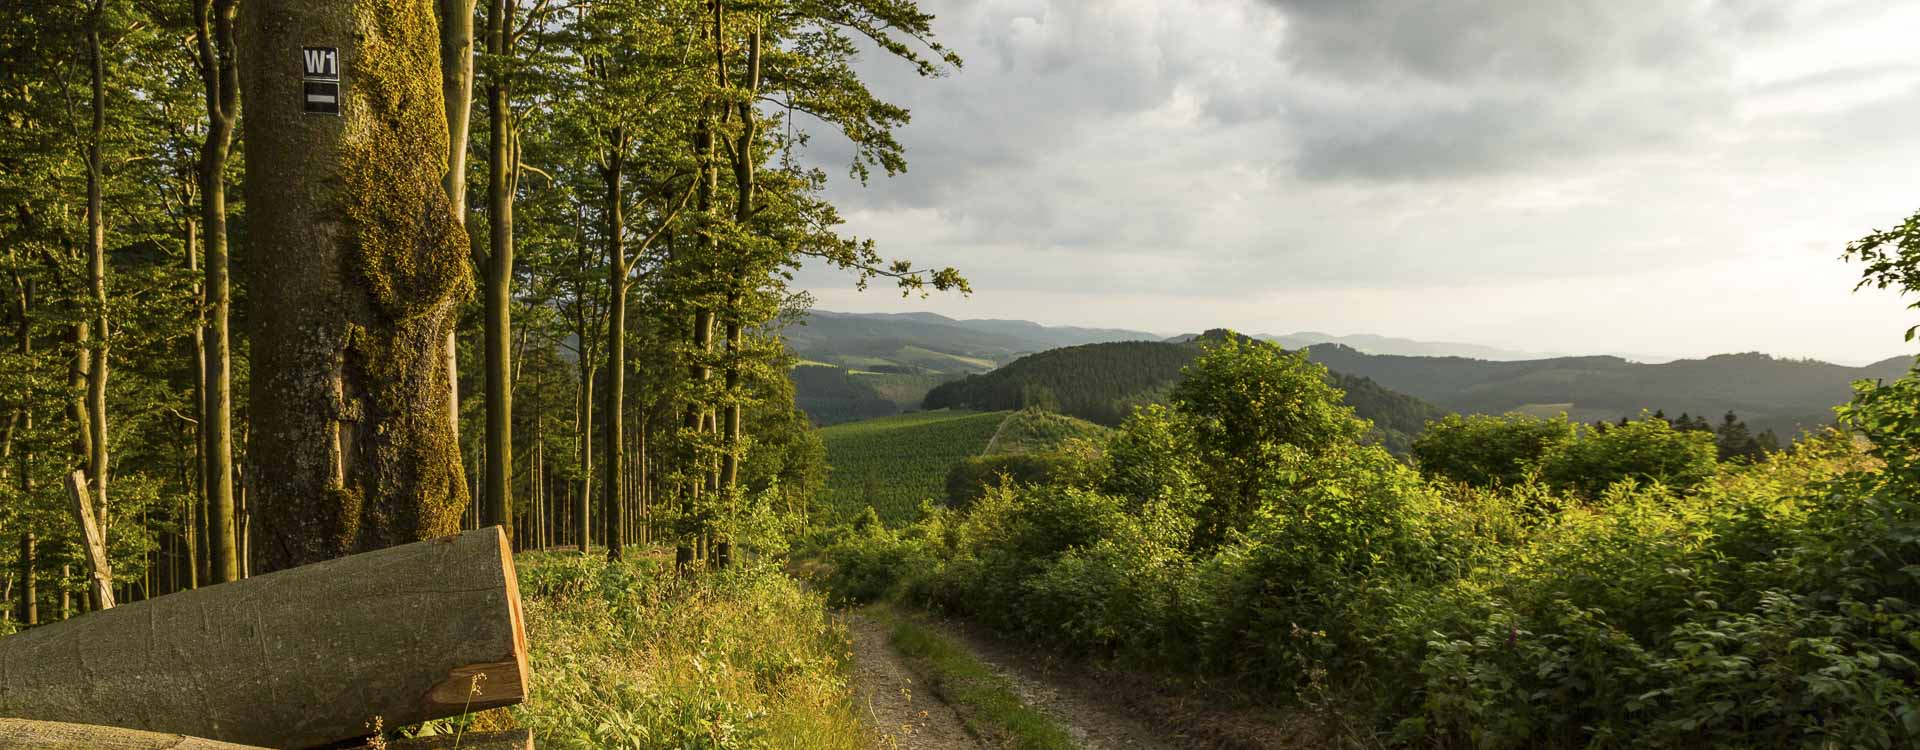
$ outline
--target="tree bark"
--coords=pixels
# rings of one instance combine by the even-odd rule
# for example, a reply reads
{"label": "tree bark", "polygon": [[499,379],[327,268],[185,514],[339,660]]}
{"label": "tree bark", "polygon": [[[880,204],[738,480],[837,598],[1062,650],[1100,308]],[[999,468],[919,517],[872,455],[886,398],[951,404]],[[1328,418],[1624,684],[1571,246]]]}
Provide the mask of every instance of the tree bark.
{"label": "tree bark", "polygon": [[[449,151],[435,17],[430,0],[260,0],[247,5],[242,39],[248,169],[246,187],[254,249],[248,271],[253,301],[252,459],[261,536],[258,563],[268,571],[454,532],[468,500],[456,435],[448,419],[450,378],[444,343],[472,286],[466,238],[451,210],[445,184]],[[340,115],[305,114],[300,59],[307,45],[339,49]]]}
{"label": "tree bark", "polygon": [[160,733],[93,725],[6,718],[0,718],[0,747],[28,750],[267,750],[257,746],[235,744],[175,734]]}
{"label": "tree bark", "polygon": [[521,608],[510,550],[500,529],[484,530],[357,555],[123,606],[0,639],[0,716],[109,725],[276,747],[306,747],[363,737],[372,716],[397,727],[522,701],[530,678]]}
{"label": "tree bark", "polygon": [[232,426],[229,268],[225,176],[238,105],[239,85],[233,38],[235,0],[195,0],[194,8],[200,64],[208,113],[208,125],[200,160],[201,221],[205,228],[206,260],[204,287],[207,303],[208,329],[204,337],[204,393],[203,424],[207,520],[210,530],[207,548],[211,583],[231,582],[239,577],[238,544],[235,521],[232,451]]}

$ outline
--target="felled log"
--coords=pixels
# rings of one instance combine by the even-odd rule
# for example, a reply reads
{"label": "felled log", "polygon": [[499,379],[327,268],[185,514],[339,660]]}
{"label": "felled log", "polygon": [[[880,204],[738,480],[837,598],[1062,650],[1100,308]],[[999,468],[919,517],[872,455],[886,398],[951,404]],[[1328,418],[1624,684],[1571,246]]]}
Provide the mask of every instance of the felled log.
{"label": "felled log", "polygon": [[[466,733],[459,735],[440,735],[400,740],[388,740],[385,744],[386,750],[534,750],[534,740],[530,730],[521,729],[504,732],[484,733]],[[373,746],[368,745],[354,750],[371,750]]]}
{"label": "felled log", "polygon": [[0,748],[24,750],[267,750],[256,746],[242,745],[179,735],[92,725],[0,718]]}
{"label": "felled log", "polygon": [[521,702],[529,680],[524,627],[513,562],[505,533],[496,527],[290,569],[121,606],[0,638],[0,716],[125,727],[282,748],[310,747],[366,736],[376,716],[387,726],[401,726]]}

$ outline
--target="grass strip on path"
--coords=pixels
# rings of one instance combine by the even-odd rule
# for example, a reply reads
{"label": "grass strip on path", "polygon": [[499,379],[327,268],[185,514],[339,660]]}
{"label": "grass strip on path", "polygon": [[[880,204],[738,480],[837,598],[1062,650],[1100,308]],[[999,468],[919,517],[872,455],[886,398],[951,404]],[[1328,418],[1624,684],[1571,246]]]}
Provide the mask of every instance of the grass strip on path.
{"label": "grass strip on path", "polygon": [[930,628],[888,608],[877,606],[870,609],[872,616],[891,625],[890,644],[916,668],[944,700],[957,709],[969,728],[995,745],[1030,750],[1070,750],[1076,747],[1066,727],[1049,715],[1027,704],[1014,689],[1010,681],[992,670],[963,647]]}

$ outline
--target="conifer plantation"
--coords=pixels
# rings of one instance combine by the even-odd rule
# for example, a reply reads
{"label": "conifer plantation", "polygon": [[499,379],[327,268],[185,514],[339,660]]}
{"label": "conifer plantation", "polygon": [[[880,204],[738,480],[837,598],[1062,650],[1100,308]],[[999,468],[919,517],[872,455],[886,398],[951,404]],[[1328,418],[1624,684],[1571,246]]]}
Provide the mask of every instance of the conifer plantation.
{"label": "conifer plantation", "polygon": [[[1175,325],[1342,295],[1314,285],[1342,277],[1389,313],[1419,324],[1502,304],[1497,281],[1450,276],[1479,246],[1381,271],[1365,236],[1405,226],[1453,242],[1438,213],[1524,209],[1513,226],[1469,227],[1488,247],[1564,218],[1554,242],[1592,239],[1556,202],[1656,160],[1609,162],[1575,189],[1504,173],[1615,125],[1584,103],[1542,136],[1471,119],[1495,98],[1503,126],[1560,101],[1533,77],[1679,57],[1650,42],[1592,54],[1527,46],[1529,12],[1454,8],[1427,19],[1397,5],[1221,0],[1204,20],[1128,4],[958,3],[944,0],[9,0],[0,14],[0,748],[1259,748],[1920,748],[1920,367],[1909,353],[1859,366],[1749,352],[1652,362],[1599,351],[1552,355],[1361,334],[1248,335],[1211,321],[1189,332],[1037,325],[984,306],[947,251],[973,248],[1009,303]],[[1920,295],[1920,214],[1823,249],[1859,291]],[[1183,135],[1254,124],[1287,116],[1303,135],[1256,159],[1239,139],[1194,155]],[[937,94],[965,72],[958,40],[983,46],[989,75],[1022,87],[954,105]],[[1271,37],[1284,82],[1259,81],[1224,38],[1248,30]],[[1052,76],[1092,61],[1072,45],[1094,44],[1132,68],[1074,91]],[[1565,326],[1619,300],[1572,300],[1500,324]],[[1657,327],[1677,329],[1731,319],[1676,294]],[[1487,11],[1515,26],[1479,24],[1465,53],[1439,21]],[[1356,206],[1381,213],[1322,237],[1310,230]],[[1280,214],[1248,202],[1277,183],[1299,192]],[[1661,173],[1661,210],[1683,211],[1686,180]],[[1090,155],[1139,126],[1154,134],[1108,160]],[[1092,176],[1111,166],[1136,189],[1119,202]],[[905,182],[910,155],[957,181]],[[1168,176],[1167,158],[1238,159]],[[1579,284],[1590,267],[1529,247]],[[904,101],[957,119],[919,129]],[[1274,252],[1230,245],[1246,223]],[[1554,45],[1623,32],[1596,22]],[[1659,218],[1622,210],[1620,237]],[[973,311],[974,319],[886,307],[894,304]],[[1479,47],[1515,53],[1476,73]],[[816,312],[824,297],[879,312]],[[1159,213],[1198,194],[1208,210]],[[1398,143],[1402,119],[1433,129]]]}

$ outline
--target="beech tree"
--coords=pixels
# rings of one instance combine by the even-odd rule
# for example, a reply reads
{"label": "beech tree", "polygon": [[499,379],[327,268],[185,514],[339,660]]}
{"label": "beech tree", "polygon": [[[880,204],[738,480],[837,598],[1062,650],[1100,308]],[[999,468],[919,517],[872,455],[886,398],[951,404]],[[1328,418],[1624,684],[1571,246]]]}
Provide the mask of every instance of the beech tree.
{"label": "beech tree", "polygon": [[[253,308],[254,418],[253,447],[263,531],[261,563],[269,570],[453,532],[468,500],[455,432],[447,421],[450,373],[443,342],[472,286],[465,239],[444,188],[448,142],[435,14],[427,0],[356,0],[321,4],[264,0],[248,7],[242,37],[251,240],[255,245],[248,276],[254,298],[272,301]],[[307,112],[302,77],[305,47],[336,49],[340,91],[337,115]]]}

